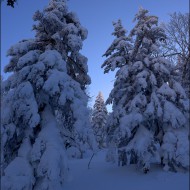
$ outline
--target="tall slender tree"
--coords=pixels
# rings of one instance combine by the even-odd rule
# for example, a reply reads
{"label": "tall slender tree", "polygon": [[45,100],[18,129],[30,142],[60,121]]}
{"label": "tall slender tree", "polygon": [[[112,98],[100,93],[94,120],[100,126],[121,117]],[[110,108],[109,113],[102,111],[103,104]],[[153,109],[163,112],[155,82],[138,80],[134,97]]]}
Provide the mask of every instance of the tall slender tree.
{"label": "tall slender tree", "polygon": [[[90,78],[87,74],[88,70],[87,63],[87,58],[79,53],[83,42],[87,35],[87,30],[82,27],[78,19],[74,13],[68,11],[66,0],[50,0],[49,4],[42,12],[38,11],[35,13],[33,18],[37,23],[33,28],[36,32],[35,38],[21,41],[9,49],[8,54],[11,58],[9,63],[5,68],[5,72],[12,72],[11,76],[3,82],[3,89],[7,95],[3,98],[2,107],[3,107],[1,133],[3,151],[2,152],[2,189],[23,189],[27,190],[34,189],[36,190],[51,189],[61,190],[63,182],[67,175],[67,158],[64,146],[63,134],[67,129],[73,137],[74,144],[84,151],[89,148],[93,149],[94,145],[93,137],[93,133],[90,127],[88,115],[87,104],[88,98],[85,92],[86,85],[90,84]],[[65,119],[61,128],[57,125],[56,112],[60,112]]]}
{"label": "tall slender tree", "polygon": [[[163,29],[158,26],[158,18],[155,16],[148,15],[148,11],[141,7],[135,17],[136,25],[131,31],[129,36],[134,40],[132,48],[127,45],[128,52],[127,57],[118,69],[114,86],[106,103],[113,103],[113,112],[110,116],[108,123],[109,131],[109,143],[110,147],[107,156],[108,160],[112,159],[116,159],[124,165],[126,164],[135,163],[142,167],[145,173],[148,171],[152,162],[158,162],[164,164],[164,169],[169,170],[177,170],[180,168],[188,169],[189,165],[188,132],[188,100],[184,90],[171,73],[173,65],[160,54],[160,41],[164,40],[166,36]],[[112,55],[108,55],[108,59],[102,64],[107,72],[107,61]],[[119,155],[117,156],[118,151]]]}
{"label": "tall slender tree", "polygon": [[104,102],[103,94],[100,91],[98,95],[96,98],[95,103],[93,107],[92,120],[92,125],[96,139],[96,140],[98,144],[99,148],[103,148],[106,147],[106,143],[107,131],[106,127],[107,117],[107,113],[108,115],[107,109]]}

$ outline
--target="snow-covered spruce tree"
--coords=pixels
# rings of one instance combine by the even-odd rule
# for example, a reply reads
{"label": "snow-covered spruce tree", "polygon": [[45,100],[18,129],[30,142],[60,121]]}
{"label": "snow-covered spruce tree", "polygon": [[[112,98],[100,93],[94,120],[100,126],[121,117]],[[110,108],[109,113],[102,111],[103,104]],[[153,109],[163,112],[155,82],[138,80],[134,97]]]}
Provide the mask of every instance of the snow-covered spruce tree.
{"label": "snow-covered spruce tree", "polygon": [[[3,89],[6,94],[2,102],[2,121],[1,126],[2,150],[2,189],[21,190],[19,189],[28,190],[32,189],[39,190],[62,189],[62,185],[67,175],[66,152],[64,146],[63,132],[67,128],[72,134],[74,143],[84,151],[89,148],[94,148],[93,131],[89,127],[90,125],[88,115],[87,104],[88,98],[85,92],[85,87],[90,83],[90,79],[88,75],[87,58],[80,54],[79,51],[82,47],[82,42],[86,37],[87,31],[81,26],[79,21],[73,13],[68,11],[66,0],[51,0],[48,6],[41,12],[37,11],[34,15],[34,21],[38,21],[34,28],[36,35],[35,39],[24,40],[11,47],[8,52],[8,56],[11,56],[10,62],[5,68],[5,72],[12,72],[11,76],[3,82]],[[65,119],[63,123],[62,128],[58,127],[57,121],[55,116],[56,112],[60,112]]]}
{"label": "snow-covered spruce tree", "polygon": [[[118,78],[118,83],[117,81],[115,82],[114,91],[118,91],[118,94],[112,93],[110,94],[109,98],[106,102],[106,104],[109,104],[113,103],[113,109],[114,111],[108,116],[107,123],[107,138],[108,148],[109,146],[107,157],[107,161],[110,161],[115,162],[117,158],[116,159],[116,154],[115,154],[117,150],[116,144],[112,141],[113,134],[115,130],[118,126],[118,122],[117,118],[121,110],[120,107],[116,107],[118,101],[123,97],[125,93],[122,89],[122,85],[125,85],[124,80],[125,82],[125,74],[126,70],[125,65],[127,65],[129,60],[129,56],[132,50],[132,38],[126,36],[126,32],[127,32],[122,25],[120,18],[117,22],[113,22],[114,30],[115,31],[111,34],[116,37],[115,38],[114,40],[103,56],[106,56],[107,58],[102,65],[102,69],[104,66],[104,73],[108,73],[109,71],[113,71],[118,68],[121,68],[119,74],[117,72],[116,76],[120,78]],[[115,102],[112,102],[112,101],[114,97]]]}
{"label": "snow-covered spruce tree", "polygon": [[[154,16],[149,16],[147,10],[140,8],[134,19],[137,23],[130,33],[134,40],[132,51],[128,51],[130,54],[123,64],[117,72],[114,87],[106,103],[113,103],[113,112],[110,116],[108,121],[109,133],[109,142],[110,148],[108,152],[108,160],[113,159],[117,159],[120,165],[122,161],[122,165],[136,163],[140,166],[142,166],[145,173],[148,171],[152,162],[158,162],[164,164],[164,169],[177,171],[179,168],[188,169],[189,165],[188,115],[189,103],[184,90],[171,74],[172,64],[164,58],[159,55],[159,47],[160,41],[166,38],[163,29],[158,26],[158,18]],[[109,70],[116,69],[111,67],[111,60],[108,65],[106,60],[103,65],[106,73],[109,65]],[[107,55],[109,59],[113,55]],[[117,156],[117,149],[120,154]]]}
{"label": "snow-covered spruce tree", "polygon": [[101,92],[99,92],[98,96],[96,98],[95,103],[93,107],[92,120],[92,125],[93,129],[99,148],[103,148],[106,147],[106,143],[107,129],[106,130],[107,114],[108,114],[107,109],[105,105],[103,96]]}

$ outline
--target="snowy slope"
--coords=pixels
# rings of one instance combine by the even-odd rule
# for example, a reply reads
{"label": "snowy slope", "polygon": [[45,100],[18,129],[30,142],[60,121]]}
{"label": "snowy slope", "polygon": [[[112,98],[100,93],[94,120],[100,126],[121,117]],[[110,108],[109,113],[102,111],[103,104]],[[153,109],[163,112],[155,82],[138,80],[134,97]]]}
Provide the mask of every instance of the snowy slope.
{"label": "snowy slope", "polygon": [[105,162],[105,158],[106,150],[100,152],[93,158],[89,170],[88,165],[89,159],[75,160],[71,160],[70,163],[71,177],[66,181],[64,186],[64,190],[125,190],[123,189],[130,190],[189,190],[189,173],[175,173],[167,172],[163,171],[160,167],[155,166],[151,167],[151,171],[147,174],[142,173],[136,169],[134,165],[123,167],[119,167],[115,165]]}

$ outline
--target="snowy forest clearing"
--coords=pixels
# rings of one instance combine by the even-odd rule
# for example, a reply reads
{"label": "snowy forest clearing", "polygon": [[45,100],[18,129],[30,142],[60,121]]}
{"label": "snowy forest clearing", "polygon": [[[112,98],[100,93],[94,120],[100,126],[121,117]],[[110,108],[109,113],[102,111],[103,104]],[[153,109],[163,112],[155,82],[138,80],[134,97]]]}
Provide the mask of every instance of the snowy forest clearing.
{"label": "snowy forest clearing", "polygon": [[70,172],[70,178],[65,182],[64,186],[64,190],[120,190],[124,189],[129,190],[189,190],[189,173],[179,173],[167,172],[163,171],[161,167],[152,167],[149,173],[145,175],[144,173],[136,169],[135,165],[126,166],[122,167],[118,167],[117,165],[108,163],[105,160],[105,155],[107,150],[104,150],[97,153],[93,158],[89,170],[88,165],[90,158],[78,160],[69,160]]}
{"label": "snowy forest clearing", "polygon": [[[4,72],[11,74],[6,80],[1,79],[2,104],[1,127],[1,167],[2,185],[1,189],[6,190],[94,190],[151,190],[188,190],[188,173],[182,173],[189,170],[189,141],[190,137],[189,124],[190,117],[189,112],[190,93],[188,88],[189,80],[188,68],[190,64],[189,40],[184,39],[187,44],[187,54],[177,52],[178,57],[173,62],[165,53],[165,46],[168,42],[166,30],[159,21],[157,16],[149,15],[149,11],[140,7],[134,18],[135,25],[129,32],[124,28],[120,19],[113,22],[114,31],[112,33],[114,40],[103,55],[106,58],[101,66],[105,74],[116,70],[114,85],[105,103],[101,91],[97,96],[93,109],[89,107],[90,97],[88,89],[92,79],[88,73],[88,58],[80,53],[83,46],[83,41],[87,38],[88,30],[82,26],[76,14],[68,9],[66,0],[50,0],[49,4],[41,11],[36,11],[33,16],[34,24],[33,29],[36,33],[35,38],[25,39],[10,47],[6,55],[10,57],[9,63],[4,67]],[[189,20],[189,13],[183,16],[174,14],[174,19]],[[102,149],[93,158],[90,170],[88,167],[90,155]],[[112,104],[112,112],[108,113],[106,108],[107,104]],[[117,167],[118,159],[121,164],[126,167]],[[70,176],[66,176],[70,168]],[[180,20],[178,29],[182,25]],[[183,30],[188,31],[189,27]]]}

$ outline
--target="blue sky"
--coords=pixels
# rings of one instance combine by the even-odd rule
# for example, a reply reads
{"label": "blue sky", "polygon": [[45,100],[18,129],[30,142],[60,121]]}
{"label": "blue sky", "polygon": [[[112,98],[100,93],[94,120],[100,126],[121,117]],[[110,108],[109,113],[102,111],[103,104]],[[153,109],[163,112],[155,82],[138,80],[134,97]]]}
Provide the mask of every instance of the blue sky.
{"label": "blue sky", "polygon": [[[89,92],[92,97],[91,105],[93,105],[95,97],[97,96],[99,91],[102,91],[106,100],[113,86],[114,80],[114,73],[103,74],[103,69],[101,69],[101,65],[105,59],[102,56],[113,40],[113,36],[111,34],[113,31],[112,21],[116,21],[117,19],[121,19],[123,24],[128,31],[133,27],[133,19],[135,14],[140,6],[149,10],[151,14],[158,16],[161,22],[167,22],[169,19],[169,13],[178,12],[189,12],[189,0],[69,0],[68,2],[69,10],[76,12],[83,26],[88,29],[88,37],[84,43],[82,53],[88,58],[89,74],[91,76],[92,82],[88,89]],[[34,33],[31,29],[33,24],[32,16],[37,9],[41,10],[48,4],[49,0],[18,0],[18,3],[15,8],[7,7],[5,2],[2,3],[1,8],[1,68],[2,68],[7,64],[10,59],[6,57],[6,53],[9,47],[14,44],[23,39],[32,38],[34,37]],[[110,105],[107,109],[111,110]],[[0,71],[3,72],[3,69]]]}

